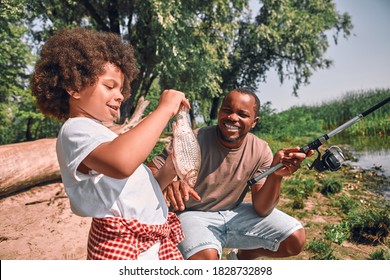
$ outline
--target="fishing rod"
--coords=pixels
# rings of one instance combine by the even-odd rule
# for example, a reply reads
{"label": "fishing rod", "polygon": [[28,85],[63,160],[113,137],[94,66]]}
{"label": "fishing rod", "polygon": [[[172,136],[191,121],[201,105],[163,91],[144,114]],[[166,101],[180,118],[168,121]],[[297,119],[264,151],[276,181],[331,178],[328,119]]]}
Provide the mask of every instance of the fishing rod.
{"label": "fishing rod", "polygon": [[[372,112],[383,106],[390,101],[390,96],[384,100],[360,114],[343,124],[338,127],[327,134],[325,134],[317,139],[301,148],[299,151],[306,154],[309,150],[316,150],[318,154],[316,159],[309,168],[310,169],[314,168],[317,172],[321,172],[327,170],[335,171],[339,169],[341,165],[345,158],[340,148],[333,146],[326,150],[324,155],[321,158],[321,154],[318,149],[322,144],[325,144],[328,139],[333,136],[359,121]],[[276,171],[284,166],[281,162],[257,176],[251,179],[247,182],[248,186],[252,186],[260,180]]]}

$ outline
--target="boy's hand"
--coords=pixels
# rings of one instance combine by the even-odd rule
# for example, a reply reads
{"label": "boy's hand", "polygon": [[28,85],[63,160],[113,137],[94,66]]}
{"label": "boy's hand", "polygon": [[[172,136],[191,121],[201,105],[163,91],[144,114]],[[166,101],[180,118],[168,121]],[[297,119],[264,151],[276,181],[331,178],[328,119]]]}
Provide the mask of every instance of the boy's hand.
{"label": "boy's hand", "polygon": [[167,90],[165,90],[161,93],[158,107],[160,108],[164,108],[168,110],[169,110],[170,116],[172,117],[177,114],[181,106],[183,105],[188,108],[190,108],[190,104],[184,93],[182,92],[171,89]]}

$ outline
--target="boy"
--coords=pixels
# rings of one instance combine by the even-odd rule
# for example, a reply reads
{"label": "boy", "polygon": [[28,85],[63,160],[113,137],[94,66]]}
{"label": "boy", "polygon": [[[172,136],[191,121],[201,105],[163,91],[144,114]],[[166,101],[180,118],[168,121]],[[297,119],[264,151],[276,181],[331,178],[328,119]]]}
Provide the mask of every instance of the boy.
{"label": "boy", "polygon": [[129,95],[131,82],[138,73],[132,47],[115,34],[98,32],[79,27],[70,30],[64,29],[53,35],[44,46],[32,77],[32,90],[40,110],[44,113],[65,121],[59,133],[56,146],[58,160],[65,189],[70,200],[71,208],[74,213],[81,216],[93,217],[88,240],[88,259],[183,259],[176,245],[183,237],[178,219],[175,214],[169,213],[161,191],[175,176],[175,171],[171,160],[154,176],[143,163],[156,144],[161,133],[170,119],[177,113],[181,105],[189,107],[189,103],[182,92],[167,89],[162,93],[157,109],[130,131],[118,136],[104,125],[114,122],[119,116],[119,110],[124,98]]}

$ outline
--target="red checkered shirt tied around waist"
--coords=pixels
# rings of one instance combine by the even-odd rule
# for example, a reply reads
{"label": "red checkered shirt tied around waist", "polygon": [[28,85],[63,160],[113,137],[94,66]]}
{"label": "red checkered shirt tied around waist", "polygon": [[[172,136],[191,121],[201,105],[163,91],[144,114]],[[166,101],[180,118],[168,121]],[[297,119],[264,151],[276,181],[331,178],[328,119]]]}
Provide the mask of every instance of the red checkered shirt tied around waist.
{"label": "red checkered shirt tied around waist", "polygon": [[160,260],[183,260],[183,256],[177,248],[176,245],[184,239],[184,235],[182,231],[180,222],[176,214],[169,212],[167,221],[161,225],[150,225],[141,223],[135,219],[129,220],[119,217],[97,218],[93,218],[88,240],[87,257],[88,260],[137,260],[140,254],[148,249],[160,240],[160,246],[158,255]]}

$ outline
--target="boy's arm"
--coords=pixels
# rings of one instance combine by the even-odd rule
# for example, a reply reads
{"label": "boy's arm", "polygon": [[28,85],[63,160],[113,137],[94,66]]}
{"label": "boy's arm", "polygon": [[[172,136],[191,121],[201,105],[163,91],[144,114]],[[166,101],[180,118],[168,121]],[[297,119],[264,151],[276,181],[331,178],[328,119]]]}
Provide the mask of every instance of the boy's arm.
{"label": "boy's arm", "polygon": [[84,159],[83,164],[88,168],[105,174],[111,177],[121,179],[129,176],[142,164],[153,149],[167,123],[177,112],[183,103],[186,107],[190,106],[188,101],[185,97],[183,93],[173,90],[165,90],[160,97],[160,102],[158,107],[140,123],[132,129],[120,135],[111,142],[102,143],[95,149]]}

